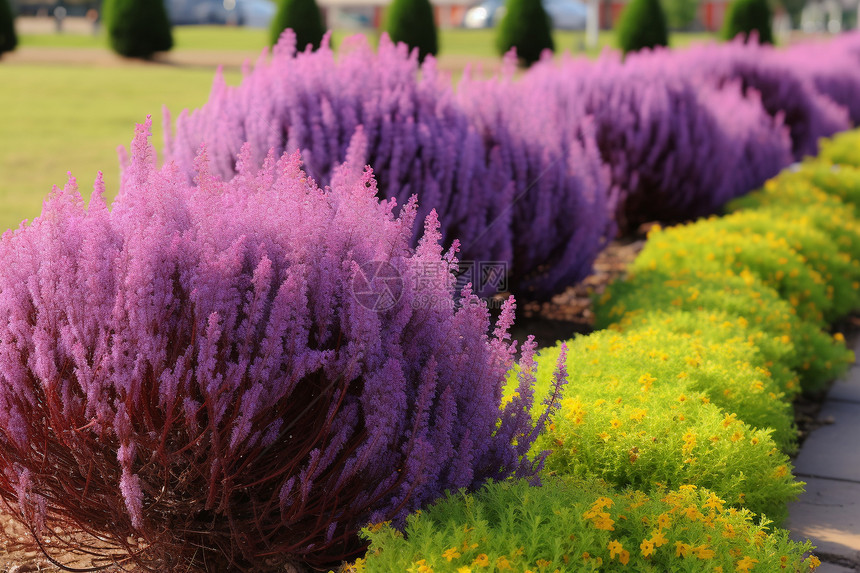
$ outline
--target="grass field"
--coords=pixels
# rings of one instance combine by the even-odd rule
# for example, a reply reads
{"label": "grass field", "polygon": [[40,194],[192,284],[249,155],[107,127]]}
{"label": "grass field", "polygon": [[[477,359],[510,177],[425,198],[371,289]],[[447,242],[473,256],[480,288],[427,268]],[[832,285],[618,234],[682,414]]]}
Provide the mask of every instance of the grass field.
{"label": "grass field", "polygon": [[[113,66],[10,64],[0,63],[0,163],[0,231],[37,216],[43,199],[54,184],[62,185],[70,170],[87,197],[98,169],[104,172],[109,194],[114,195],[118,184],[117,145],[127,145],[132,136],[134,123],[143,121],[148,113],[153,115],[155,147],[161,148],[161,111],[164,104],[174,113],[201,106],[207,99],[213,75],[213,69],[191,69],[165,65],[143,65]],[[175,30],[176,50],[213,50],[242,52],[253,58],[266,44],[267,32],[263,30],[213,27],[184,27]],[[476,58],[495,58],[493,30],[445,30],[440,34],[441,55],[458,54]],[[82,34],[22,34],[20,50],[59,48],[68,50],[105,48],[105,38]],[[556,37],[557,51],[576,50],[583,40],[581,33],[557,32]],[[672,42],[679,46],[709,38],[702,35],[676,35]],[[602,33],[601,44],[610,45],[615,41],[611,33]],[[351,32],[337,31],[334,35],[335,46]],[[228,81],[238,82],[238,72],[227,71]]]}
{"label": "grass field", "polygon": [[115,193],[118,182],[117,146],[130,143],[135,122],[142,122],[148,113],[153,115],[156,143],[161,141],[161,108],[165,104],[173,111],[201,106],[207,98],[213,73],[206,70],[187,70],[156,66],[138,66],[126,68],[106,68],[79,66],[0,66],[0,129],[0,229],[16,226],[22,219],[38,216],[42,200],[53,184],[64,184],[68,170],[75,175],[87,196],[98,170],[103,170],[109,192]]}
{"label": "grass field", "polygon": [[[233,27],[207,26],[185,26],[174,29],[175,50],[230,50],[258,52],[268,44],[268,30]],[[455,54],[482,57],[495,57],[495,29],[446,29],[440,31],[440,54]],[[89,34],[21,34],[21,46],[34,47],[102,48],[106,46],[106,40],[103,33],[97,36]],[[553,34],[557,50],[578,52],[584,49],[584,32],[556,30]],[[713,35],[706,33],[674,33],[671,37],[672,47],[682,47],[694,42],[712,39]],[[599,47],[589,53],[596,54],[601,48],[615,46],[615,37],[613,31],[602,31],[599,36]],[[358,32],[351,30],[334,30],[333,41],[336,47],[344,37]],[[374,30],[367,30],[365,34],[375,38],[380,34]]]}

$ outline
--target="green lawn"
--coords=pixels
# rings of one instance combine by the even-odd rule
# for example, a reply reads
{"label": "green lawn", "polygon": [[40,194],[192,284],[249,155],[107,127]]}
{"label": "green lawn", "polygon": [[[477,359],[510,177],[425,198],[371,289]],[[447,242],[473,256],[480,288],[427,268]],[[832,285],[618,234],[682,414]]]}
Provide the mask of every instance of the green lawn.
{"label": "green lawn", "polygon": [[[258,52],[268,44],[268,30],[234,27],[207,26],[183,26],[174,29],[175,50],[228,50]],[[480,57],[495,57],[495,29],[442,29],[440,33],[440,54],[459,54]],[[46,47],[91,48],[106,47],[106,39],[103,33],[98,36],[74,34],[22,34],[20,40],[21,46]],[[580,51],[584,45],[584,32],[554,31],[557,51]],[[682,47],[694,42],[706,41],[715,37],[710,33],[673,33],[670,40],[673,47]],[[613,31],[601,31],[599,37],[600,47],[615,47],[615,37]],[[333,39],[336,47],[347,36],[357,32],[348,30],[334,30]],[[365,34],[375,38],[379,34],[374,30],[366,30]]]}
{"label": "green lawn", "polygon": [[[213,75],[209,70],[186,70],[164,66],[137,66],[126,68],[98,68],[79,66],[6,66],[0,65],[0,134],[0,230],[19,225],[20,220],[38,215],[42,200],[53,184],[63,185],[68,171],[74,173],[87,197],[98,170],[103,170],[109,192],[114,195],[118,184],[117,146],[130,143],[135,122],[142,122],[148,113],[153,115],[154,141],[161,148],[161,108],[165,104],[176,113],[182,109],[200,107],[207,99]],[[237,81],[236,74],[231,74],[229,80]]]}
{"label": "green lawn", "polygon": [[[0,230],[17,226],[22,219],[38,216],[42,200],[53,184],[63,184],[68,171],[74,173],[87,197],[97,170],[103,170],[109,193],[114,195],[118,182],[117,145],[127,145],[132,136],[134,123],[143,121],[148,113],[153,115],[155,147],[161,148],[161,109],[164,104],[175,113],[185,108],[197,108],[207,100],[214,70],[181,68],[176,66],[131,64],[127,67],[92,67],[80,65],[5,65],[0,63],[0,153]],[[231,50],[255,54],[266,45],[267,31],[240,28],[186,27],[175,29],[176,50]],[[440,39],[442,54],[461,54],[477,58],[494,58],[493,30],[444,30]],[[70,49],[104,47],[104,38],[81,35],[22,35],[21,46],[62,47]],[[582,40],[582,33],[560,32],[556,34],[557,50],[577,50]],[[707,37],[699,35],[679,37],[678,45]],[[611,33],[601,33],[602,44],[611,44],[614,40]],[[336,47],[348,32],[335,32],[334,39]],[[238,82],[238,72],[228,72],[228,81]]]}

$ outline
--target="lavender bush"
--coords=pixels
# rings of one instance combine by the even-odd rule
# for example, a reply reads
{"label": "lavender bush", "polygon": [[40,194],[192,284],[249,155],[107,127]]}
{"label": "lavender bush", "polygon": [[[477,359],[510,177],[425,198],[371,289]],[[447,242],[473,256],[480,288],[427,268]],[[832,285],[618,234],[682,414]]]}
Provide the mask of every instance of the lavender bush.
{"label": "lavender bush", "polygon": [[362,35],[345,40],[336,59],[326,36],[319,51],[296,53],[294,35],[288,29],[274,48],[270,62],[264,54],[238,87],[227,87],[219,73],[208,102],[200,109],[178,116],[175,137],[167,141],[167,154],[189,177],[193,172],[194,156],[205,141],[216,173],[227,180],[236,173],[236,161],[244,143],[250,143],[251,164],[259,167],[268,152],[301,151],[307,173],[322,185],[330,184],[336,166],[343,162],[351,143],[363,162],[373,166],[383,198],[395,198],[401,206],[416,192],[421,198],[418,216],[425,217],[433,208],[439,213],[444,243],[450,245],[455,237],[470,248],[463,253],[464,258],[486,260],[509,260],[511,238],[502,223],[495,233],[482,233],[489,224],[506,216],[511,194],[509,181],[501,180],[495,158],[490,156],[464,114],[454,104],[449,79],[436,71],[432,58],[419,67],[417,55],[383,37],[376,54]]}
{"label": "lavender bush", "polygon": [[796,73],[810,78],[816,90],[847,110],[853,125],[860,125],[860,100],[855,95],[860,92],[860,71],[857,66],[860,62],[860,34],[850,33],[828,42],[805,42],[792,45],[784,50],[775,52],[776,57],[784,60],[786,66],[790,66]]}
{"label": "lavender bush", "polygon": [[524,374],[518,398],[501,409],[501,387],[515,351],[506,331],[513,321],[513,302],[506,303],[491,339],[487,307],[466,289],[456,306],[451,290],[454,253],[443,254],[436,214],[429,213],[417,249],[409,248],[418,206],[413,198],[394,216],[395,202],[377,200],[375,180],[356,155],[332,174],[331,188],[321,189],[302,171],[298,154],[268,155],[257,171],[253,145],[246,145],[237,157],[236,176],[226,183],[213,173],[206,152],[197,157],[194,185],[174,163],[157,170],[146,123],[138,128],[117,198],[109,211],[100,177],[87,208],[73,179],[48,197],[41,217],[2,236],[0,252],[0,497],[48,551],[87,551],[158,570],[269,571],[297,558],[319,566],[339,561],[361,549],[354,533],[369,522],[402,521],[406,514],[449,489],[472,488],[487,480],[534,472],[524,455],[538,430],[530,424],[531,378]]}
{"label": "lavender bush", "polygon": [[510,122],[494,125],[492,138],[457,103],[449,77],[437,71],[432,57],[419,66],[417,56],[383,36],[376,54],[360,35],[345,41],[336,60],[327,43],[317,52],[295,54],[293,37],[287,33],[276,48],[270,62],[263,57],[237,88],[227,87],[219,76],[206,106],[177,118],[175,137],[168,142],[169,155],[186,174],[193,171],[193,157],[202,142],[206,142],[218,175],[231,178],[242,142],[249,142],[253,165],[259,165],[268,151],[301,150],[309,174],[322,184],[330,182],[334,166],[343,161],[350,147],[375,169],[381,196],[395,198],[402,206],[414,192],[420,196],[419,217],[437,209],[442,226],[443,243],[448,244],[456,237],[461,241],[463,260],[508,262],[513,290],[541,298],[585,277],[611,230],[600,163],[587,136],[561,141],[558,133],[535,121],[527,132],[508,133],[522,126]]}
{"label": "lavender bush", "polygon": [[797,159],[816,154],[819,139],[849,128],[852,124],[846,109],[818,91],[810,78],[795,68],[793,59],[778,53],[774,48],[736,40],[725,44],[695,46],[674,55],[675,65],[680,73],[720,87],[728,83],[739,82],[745,94],[752,90],[760,94],[762,105],[772,117],[780,117],[790,129],[793,156]]}
{"label": "lavender bush", "polygon": [[508,52],[500,75],[489,80],[477,79],[467,69],[457,87],[458,103],[472,120],[487,147],[499,156],[504,180],[512,182],[514,191],[510,225],[514,249],[512,271],[517,286],[530,298],[543,298],[561,291],[589,274],[596,255],[615,233],[607,169],[600,157],[594,123],[588,117],[574,122],[564,121],[564,108],[529,81],[513,81],[517,61],[514,52]]}
{"label": "lavender bush", "polygon": [[[544,124],[563,132],[562,139],[571,139],[584,125],[593,124],[600,155],[610,171],[612,189],[616,197],[616,219],[622,230],[632,230],[645,221],[679,221],[714,212],[726,201],[759,185],[789,162],[788,139],[780,120],[768,118],[755,95],[743,98],[735,85],[718,89],[693,82],[673,70],[674,52],[631,54],[622,62],[617,54],[607,53],[595,63],[578,58],[566,58],[558,65],[548,60],[533,67],[517,86],[531,106],[545,110]],[[729,108],[736,114],[729,124],[724,123]]]}

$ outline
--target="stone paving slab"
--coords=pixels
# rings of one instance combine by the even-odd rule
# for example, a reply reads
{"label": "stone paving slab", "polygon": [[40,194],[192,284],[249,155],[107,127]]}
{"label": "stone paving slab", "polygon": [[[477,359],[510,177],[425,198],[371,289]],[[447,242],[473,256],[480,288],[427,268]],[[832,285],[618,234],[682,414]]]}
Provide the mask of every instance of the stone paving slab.
{"label": "stone paving slab", "polygon": [[818,548],[813,553],[837,556],[860,564],[860,487],[860,483],[852,483],[843,481],[812,478],[799,478],[806,482],[806,490],[799,500],[789,505],[789,518],[784,526],[791,531],[791,538],[800,541],[808,539]]}
{"label": "stone paving slab", "polygon": [[860,403],[860,368],[854,366],[844,378],[839,380],[834,383],[829,392],[827,398],[829,400],[836,400]]}
{"label": "stone paving slab", "polygon": [[819,419],[833,418],[833,423],[816,429],[808,436],[795,461],[795,474],[852,481],[860,483],[860,448],[858,448],[858,437],[860,437],[860,403],[853,403],[834,401],[827,401],[819,414]]}
{"label": "stone paving slab", "polygon": [[[845,376],[835,382],[828,393],[827,400],[838,400],[855,402],[860,403],[860,364],[855,363]],[[856,358],[860,359],[860,337],[855,337],[848,346],[853,349]]]}
{"label": "stone paving slab", "polygon": [[844,567],[844,566],[832,564],[832,563],[823,562],[815,571],[815,573],[853,573],[857,572],[857,569]]}

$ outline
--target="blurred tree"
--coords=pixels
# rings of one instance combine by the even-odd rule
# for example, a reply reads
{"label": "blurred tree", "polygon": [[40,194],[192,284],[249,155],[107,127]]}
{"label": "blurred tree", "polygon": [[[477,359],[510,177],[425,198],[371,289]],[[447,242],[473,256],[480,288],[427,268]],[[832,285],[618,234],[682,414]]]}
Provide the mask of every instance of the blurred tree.
{"label": "blurred tree", "polygon": [[542,52],[546,50],[554,51],[554,44],[551,32],[552,26],[551,21],[540,0],[507,0],[505,14],[498,26],[497,37],[497,48],[500,54],[504,55],[512,48],[516,48],[517,55],[521,64],[528,66],[539,60]]}
{"label": "blurred tree", "polygon": [[666,15],[668,26],[672,29],[687,29],[695,22],[699,6],[699,0],[662,0],[662,6]]}
{"label": "blurred tree", "polygon": [[668,45],[668,33],[666,17],[659,0],[631,0],[625,8],[620,17],[617,27],[617,36],[620,49],[626,54],[632,51],[637,51],[642,49]]}
{"label": "blurred tree", "polygon": [[419,52],[419,57],[422,62],[427,55],[436,55],[438,51],[438,38],[433,9],[428,0],[393,0],[388,9],[388,14],[386,20],[386,30],[393,41],[406,43],[411,49],[417,48]]}
{"label": "blurred tree", "polygon": [[157,52],[170,50],[173,46],[171,26],[164,3],[158,0],[104,0],[104,16],[111,48],[120,55],[137,58],[149,58]]}
{"label": "blurred tree", "polygon": [[808,0],[779,0],[778,4],[782,6],[791,18],[791,24],[792,28],[796,29],[800,27],[801,14]]}
{"label": "blurred tree", "polygon": [[298,51],[303,51],[308,44],[312,44],[314,50],[318,49],[326,30],[322,20],[321,12],[315,0],[280,0],[277,12],[271,24],[271,34],[270,41],[271,45],[276,44],[282,32],[290,27],[296,35],[296,47]]}
{"label": "blurred tree", "polygon": [[0,0],[0,53],[14,50],[17,45],[17,38],[14,25],[14,14],[8,0]]}
{"label": "blurred tree", "polygon": [[748,41],[751,34],[755,32],[760,43],[773,43],[772,24],[772,12],[767,0],[734,0],[728,7],[721,36],[726,40],[731,40],[739,35],[743,35],[744,41]]}

